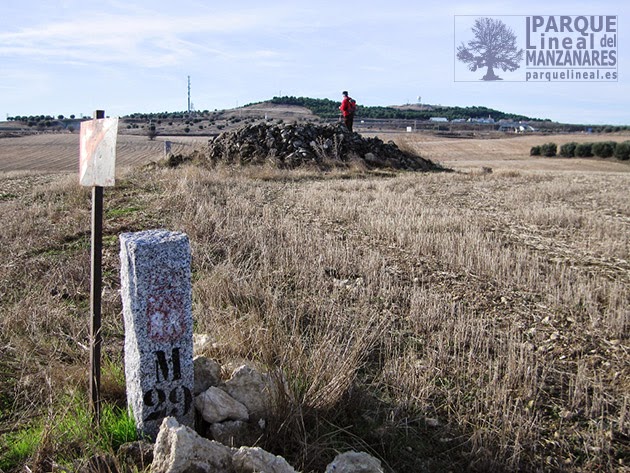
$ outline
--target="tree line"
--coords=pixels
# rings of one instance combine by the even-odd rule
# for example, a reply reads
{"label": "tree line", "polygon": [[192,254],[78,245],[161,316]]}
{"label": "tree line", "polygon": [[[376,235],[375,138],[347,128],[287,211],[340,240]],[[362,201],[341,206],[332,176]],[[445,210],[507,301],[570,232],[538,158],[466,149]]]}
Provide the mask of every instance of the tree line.
{"label": "tree line", "polygon": [[558,149],[556,144],[552,142],[537,146],[532,147],[530,151],[530,155],[537,156],[553,157],[558,155],[565,158],[580,157],[596,157],[607,158],[614,157],[621,160],[630,160],[630,141],[619,142],[611,141],[604,141],[602,142],[587,142],[583,143],[571,142],[564,144]]}
{"label": "tree line", "polygon": [[[452,120],[459,119],[492,118],[496,121],[503,119],[519,121],[535,121],[540,119],[531,118],[526,116],[508,113],[481,106],[462,107],[432,106],[430,110],[409,110],[380,106],[365,106],[358,103],[359,108],[357,114],[361,118],[384,119],[413,119],[426,120],[438,116]],[[281,97],[273,97],[270,102],[276,104],[301,106],[307,108],[317,115],[323,118],[334,118],[338,116],[340,101],[335,101],[328,99],[318,99],[306,97],[283,96]]]}

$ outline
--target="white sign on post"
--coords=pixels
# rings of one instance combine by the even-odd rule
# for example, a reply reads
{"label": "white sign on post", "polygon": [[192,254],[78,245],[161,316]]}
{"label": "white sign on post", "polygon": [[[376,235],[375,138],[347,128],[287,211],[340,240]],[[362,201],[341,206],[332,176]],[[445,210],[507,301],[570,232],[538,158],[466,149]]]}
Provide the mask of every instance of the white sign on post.
{"label": "white sign on post", "polygon": [[115,185],[115,165],[116,143],[118,127],[118,118],[108,118],[85,121],[81,123],[80,134],[80,185],[92,187],[97,186],[103,187]]}

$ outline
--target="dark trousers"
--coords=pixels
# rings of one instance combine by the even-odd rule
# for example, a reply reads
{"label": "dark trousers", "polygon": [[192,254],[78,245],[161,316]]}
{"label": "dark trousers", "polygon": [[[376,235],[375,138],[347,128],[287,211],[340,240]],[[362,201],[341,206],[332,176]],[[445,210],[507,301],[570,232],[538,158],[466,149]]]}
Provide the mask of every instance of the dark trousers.
{"label": "dark trousers", "polygon": [[352,114],[349,114],[344,117],[344,122],[346,126],[350,132],[353,132],[353,129],[354,113],[350,113]]}

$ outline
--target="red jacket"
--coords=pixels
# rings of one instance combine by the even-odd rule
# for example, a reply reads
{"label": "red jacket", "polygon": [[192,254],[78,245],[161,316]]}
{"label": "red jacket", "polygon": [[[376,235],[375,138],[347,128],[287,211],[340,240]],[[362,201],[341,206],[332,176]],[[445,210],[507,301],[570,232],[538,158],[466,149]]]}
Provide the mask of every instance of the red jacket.
{"label": "red jacket", "polygon": [[350,97],[346,96],[347,97],[344,97],[341,104],[339,108],[341,111],[343,116],[345,117],[355,112],[355,107],[352,106],[351,101],[352,100]]}

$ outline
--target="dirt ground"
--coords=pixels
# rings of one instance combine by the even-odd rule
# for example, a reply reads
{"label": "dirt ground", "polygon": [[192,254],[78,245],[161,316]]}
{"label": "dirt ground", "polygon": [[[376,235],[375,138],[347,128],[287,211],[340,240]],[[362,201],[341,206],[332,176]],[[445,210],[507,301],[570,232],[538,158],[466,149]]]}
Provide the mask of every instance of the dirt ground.
{"label": "dirt ground", "polygon": [[630,134],[620,134],[602,135],[580,134],[510,136],[498,139],[461,139],[443,138],[427,133],[400,134],[380,137],[385,140],[390,139],[394,141],[400,146],[453,169],[465,171],[478,170],[482,167],[490,167],[494,170],[529,170],[552,171],[630,172],[630,162],[622,162],[616,159],[582,158],[539,157],[529,155],[531,147],[550,142],[556,143],[559,149],[561,145],[570,142],[624,141],[630,139]]}
{"label": "dirt ground", "polygon": [[[62,172],[78,170],[79,162],[79,134],[44,134],[10,138],[0,138],[0,171],[39,171]],[[164,141],[168,140],[172,142],[172,152],[176,154],[192,150],[195,146],[207,143],[207,137],[159,137],[150,142],[146,136],[119,135],[117,143],[117,166],[122,167],[139,165],[162,159],[164,155]]]}
{"label": "dirt ground", "polygon": [[[576,159],[534,157],[528,156],[532,146],[554,141],[559,146],[570,141],[589,142],[613,140],[618,142],[630,139],[630,134],[613,134],[604,136],[585,134],[552,135],[548,136],[534,135],[493,139],[460,139],[444,138],[423,132],[411,133],[365,133],[365,136],[378,136],[385,141],[393,140],[401,147],[456,170],[471,171],[479,170],[483,167],[490,167],[494,170],[566,171],[607,172],[630,172],[630,162],[623,162],[613,159]],[[0,139],[0,172],[15,171],[37,171],[66,172],[78,169],[79,133],[69,134],[44,134]],[[117,166],[122,167],[139,165],[162,159],[164,155],[164,140],[172,141],[172,153],[184,153],[207,143],[207,137],[201,136],[159,136],[152,142],[147,137],[119,134],[117,149]]]}

